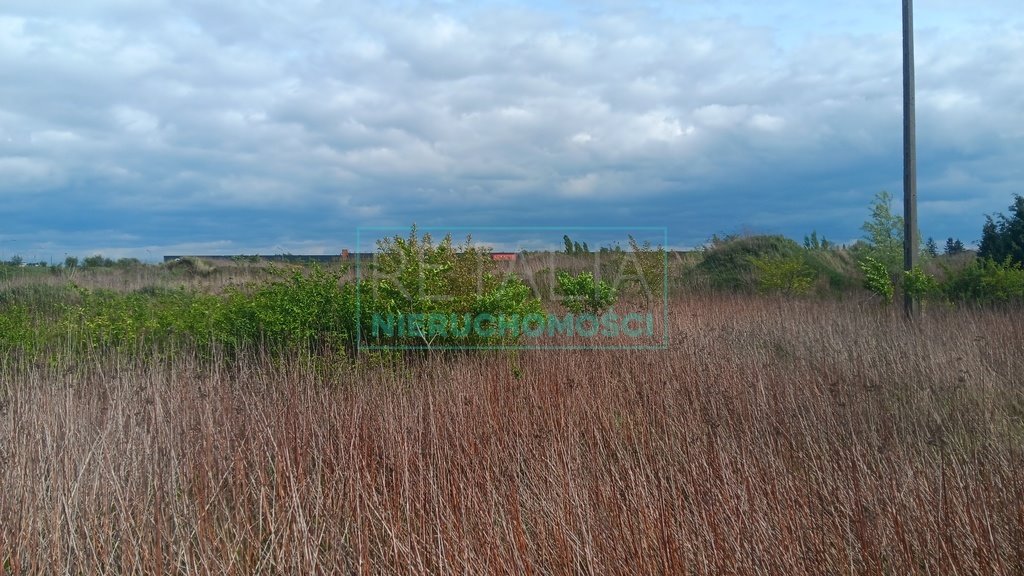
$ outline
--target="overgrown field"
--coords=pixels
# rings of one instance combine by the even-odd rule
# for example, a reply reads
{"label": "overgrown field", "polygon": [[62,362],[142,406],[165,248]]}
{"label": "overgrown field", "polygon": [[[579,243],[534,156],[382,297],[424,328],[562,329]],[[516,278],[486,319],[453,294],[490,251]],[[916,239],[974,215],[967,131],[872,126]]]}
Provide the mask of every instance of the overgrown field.
{"label": "overgrown field", "polygon": [[670,303],[670,350],[422,354],[406,359],[325,351],[272,354],[256,345],[223,357],[210,350],[98,347],[85,354],[5,354],[0,363],[0,572],[14,574],[87,573],[370,573],[1021,574],[1024,563],[1024,310],[932,307],[914,324],[875,302],[718,295],[674,295]]}

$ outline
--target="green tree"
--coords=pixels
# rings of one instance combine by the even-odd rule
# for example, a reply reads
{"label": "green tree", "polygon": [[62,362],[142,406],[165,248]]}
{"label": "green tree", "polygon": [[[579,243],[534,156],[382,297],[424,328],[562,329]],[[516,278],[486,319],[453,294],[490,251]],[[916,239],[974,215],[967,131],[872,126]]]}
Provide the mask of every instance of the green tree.
{"label": "green tree", "polygon": [[1011,216],[1000,213],[996,218],[987,215],[983,230],[978,255],[981,258],[1002,262],[1008,258],[1017,263],[1024,263],[1024,197],[1015,194],[1014,204],[1010,206]]}
{"label": "green tree", "polygon": [[933,237],[929,237],[925,245],[924,251],[925,255],[930,257],[934,257],[938,256],[938,247]]}
{"label": "green tree", "polygon": [[108,258],[106,258],[99,254],[98,254],[84,258],[83,266],[87,268],[106,267],[113,266],[114,262]]}
{"label": "green tree", "polygon": [[833,245],[823,236],[819,237],[816,230],[811,232],[811,234],[804,237],[804,247],[809,250],[827,250]]}
{"label": "green tree", "polygon": [[965,251],[964,245],[961,240],[949,237],[946,242],[944,251],[946,255],[953,256],[961,253]]}
{"label": "green tree", "polygon": [[570,255],[574,253],[574,246],[572,241],[568,235],[564,235],[563,238],[564,243],[565,253]]}
{"label": "green tree", "polygon": [[890,277],[895,278],[901,273],[903,260],[904,228],[904,221],[903,217],[892,212],[892,195],[886,191],[877,193],[871,208],[871,219],[862,225],[862,229],[865,233],[864,239],[868,245],[864,255],[883,265]]}

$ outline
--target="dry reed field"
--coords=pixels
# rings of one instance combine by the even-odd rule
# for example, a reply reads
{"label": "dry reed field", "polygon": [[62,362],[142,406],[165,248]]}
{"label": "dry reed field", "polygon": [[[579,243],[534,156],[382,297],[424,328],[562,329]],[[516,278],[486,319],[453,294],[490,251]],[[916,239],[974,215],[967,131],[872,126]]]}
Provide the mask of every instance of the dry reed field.
{"label": "dry reed field", "polygon": [[893,310],[844,301],[771,299],[748,296],[687,296],[671,302],[669,350],[433,354],[398,363],[309,356],[270,358],[257,353],[222,362],[189,354],[132,358],[111,353],[73,364],[4,358],[0,375],[0,572],[11,574],[446,574],[652,574],[1024,574],[1024,311],[934,308],[913,324]]}

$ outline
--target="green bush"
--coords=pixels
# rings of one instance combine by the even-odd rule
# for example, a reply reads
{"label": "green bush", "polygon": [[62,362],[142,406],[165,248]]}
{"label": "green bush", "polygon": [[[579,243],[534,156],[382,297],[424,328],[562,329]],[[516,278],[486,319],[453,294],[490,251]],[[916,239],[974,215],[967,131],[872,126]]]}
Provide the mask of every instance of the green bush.
{"label": "green bush", "polygon": [[931,299],[941,294],[939,283],[934,277],[926,273],[918,266],[911,270],[903,272],[902,286],[904,293],[909,295],[918,300],[926,300]]}
{"label": "green bush", "polygon": [[865,256],[859,263],[864,275],[864,287],[881,298],[887,304],[892,302],[894,294],[894,286],[889,269],[885,263],[876,259],[871,256]]}
{"label": "green bush", "polygon": [[[668,263],[666,250],[662,246],[654,247],[648,240],[640,244],[631,234],[628,238],[631,251],[618,254],[622,261],[621,273],[634,273],[633,285],[649,303],[652,298],[663,296],[666,289],[666,271]],[[630,270],[631,266],[637,270]]]}
{"label": "green bush", "polygon": [[556,276],[557,280],[557,291],[562,297],[562,304],[570,311],[577,314],[588,312],[596,315],[612,306],[616,299],[616,291],[604,280],[596,281],[592,272],[582,272],[575,276],[563,271],[559,271]]}
{"label": "green bush", "polygon": [[341,284],[340,273],[328,272],[314,265],[308,272],[274,269],[275,279],[248,290],[235,289],[229,292],[225,300],[212,312],[217,321],[212,331],[234,347],[262,345],[278,352],[291,346],[314,349],[337,348],[353,343],[355,336],[355,291],[353,286]]}
{"label": "green bush", "polygon": [[946,270],[947,276],[941,287],[941,292],[949,299],[956,302],[995,303],[1024,301],[1024,267],[1008,258],[1001,262],[988,259],[979,259],[958,271]]}
{"label": "green bush", "polygon": [[221,297],[184,290],[142,291],[126,294],[105,290],[91,290],[77,288],[78,298],[65,305],[59,324],[60,332],[85,345],[134,349],[183,343],[193,343],[204,347],[222,340],[222,332],[218,329],[221,318],[220,311],[223,301]]}
{"label": "green bush", "polygon": [[756,269],[759,288],[764,293],[778,293],[790,295],[803,295],[809,293],[813,288],[817,275],[806,263],[804,259],[798,256],[781,257],[777,256],[770,257],[752,257],[752,263]]}
{"label": "green bush", "polygon": [[114,265],[114,261],[99,254],[98,254],[84,258],[83,266],[87,268],[110,267]]}
{"label": "green bush", "polygon": [[[529,317],[544,318],[542,305],[522,279],[514,275],[500,276],[488,250],[474,246],[470,237],[460,246],[453,245],[450,234],[436,244],[430,234],[419,235],[414,226],[407,238],[396,236],[379,241],[377,260],[369,267],[368,277],[361,279],[358,288],[361,338],[367,343],[386,346],[437,347],[503,346],[517,342],[521,333],[500,330],[489,336],[470,330],[469,324],[487,316],[493,317],[495,322],[485,321],[480,324],[485,334],[503,319],[515,323]],[[383,320],[390,329],[397,322],[401,328],[384,334],[379,329],[382,324],[373,322],[375,317]]]}
{"label": "green bush", "polygon": [[0,307],[0,353],[7,354],[16,349],[30,350],[37,347],[38,341],[27,309],[20,305]]}

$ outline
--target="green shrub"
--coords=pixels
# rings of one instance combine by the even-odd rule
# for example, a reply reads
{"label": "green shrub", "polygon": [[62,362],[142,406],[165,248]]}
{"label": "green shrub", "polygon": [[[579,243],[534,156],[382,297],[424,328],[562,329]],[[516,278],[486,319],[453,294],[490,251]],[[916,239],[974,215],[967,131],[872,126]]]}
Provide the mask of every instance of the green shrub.
{"label": "green shrub", "polygon": [[[648,240],[640,244],[631,234],[628,238],[631,251],[618,254],[623,262],[619,273],[634,273],[633,287],[640,292],[649,303],[652,298],[662,296],[667,288],[666,284],[667,254],[663,246],[655,248]],[[637,270],[630,270],[631,266]]]}
{"label": "green shrub", "polygon": [[946,270],[947,276],[941,287],[942,293],[951,300],[957,302],[995,303],[1024,301],[1024,267],[1008,258],[1001,262],[980,258],[958,271]]}
{"label": "green shrub", "polygon": [[612,306],[616,299],[616,291],[604,280],[596,281],[592,272],[582,272],[575,276],[563,271],[559,271],[556,276],[557,280],[557,291],[562,297],[562,304],[570,311],[577,314],[585,312],[598,314]]}
{"label": "green shrub", "polygon": [[0,307],[0,352],[7,353],[16,349],[33,349],[38,343],[28,311],[25,307],[18,305]]}
{"label": "green shrub", "polygon": [[114,264],[117,268],[126,269],[139,268],[144,266],[143,262],[136,258],[119,258]]}
{"label": "green shrub", "polygon": [[99,254],[98,254],[84,258],[83,266],[87,268],[110,267],[114,265],[114,261]]}
{"label": "green shrub", "polygon": [[218,320],[213,332],[218,334],[232,346],[266,346],[275,351],[296,347],[313,349],[336,348],[352,343],[355,337],[355,288],[341,284],[340,273],[328,272],[315,265],[308,272],[274,269],[275,279],[246,290],[234,289],[229,292],[220,309],[211,311]]}
{"label": "green shrub", "polygon": [[[540,302],[519,277],[498,275],[488,252],[468,244],[456,250],[449,237],[435,245],[427,234],[421,238],[414,229],[410,237],[382,241],[378,260],[371,267],[372,277],[343,283],[340,272],[328,272],[315,265],[307,270],[272,268],[272,279],[217,295],[179,289],[150,288],[130,293],[85,289],[72,284],[65,288],[36,287],[0,290],[0,349],[39,349],[66,344],[86,354],[96,348],[115,348],[131,352],[194,345],[204,352],[215,347],[227,351],[258,347],[275,354],[289,350],[351,350],[361,343],[394,346],[491,346],[512,344],[522,336],[518,331],[497,331],[490,335],[460,334],[466,323],[486,314],[494,320],[485,323],[488,329],[507,320],[520,326],[525,318],[546,319]],[[374,315],[433,315],[449,317],[451,330],[438,337],[428,334],[428,325],[414,323],[412,332],[385,336],[372,334]]]}
{"label": "green shrub", "polygon": [[776,256],[768,257],[752,257],[751,261],[756,269],[759,288],[764,293],[778,293],[790,295],[803,295],[809,293],[813,288],[817,275],[806,263],[803,258],[796,256],[782,257]]}
{"label": "green shrub", "polygon": [[222,297],[183,290],[149,292],[145,291],[124,294],[106,290],[91,290],[76,288],[78,297],[65,305],[59,324],[61,334],[65,334],[85,345],[134,349],[146,347],[186,343],[199,344],[202,348],[221,340],[218,327]]}
{"label": "green shrub", "polygon": [[[482,336],[466,325],[488,315],[496,319],[521,320],[529,316],[543,317],[543,308],[523,280],[514,275],[500,276],[488,250],[473,245],[470,237],[460,246],[453,245],[450,234],[436,244],[430,234],[421,235],[414,226],[407,238],[396,236],[379,241],[377,259],[369,268],[367,277],[360,280],[358,287],[361,338],[367,343],[382,346],[436,347],[441,346],[500,346],[512,344],[522,336],[517,332],[499,331],[491,336]],[[384,320],[388,328],[397,322],[403,326],[397,332],[381,333],[374,317]],[[493,328],[491,321],[480,324],[487,331]]]}
{"label": "green shrub", "polygon": [[894,294],[894,287],[889,270],[886,264],[870,256],[865,256],[859,263],[864,275],[864,287],[873,293],[882,298],[883,302],[887,304],[892,302]]}
{"label": "green shrub", "polygon": [[902,286],[904,293],[909,295],[916,299],[922,300],[931,299],[941,294],[941,292],[938,281],[932,276],[923,271],[918,265],[911,270],[903,272]]}

